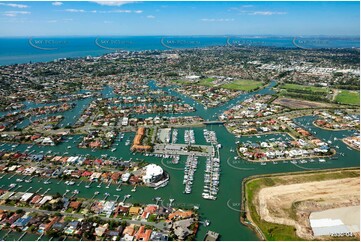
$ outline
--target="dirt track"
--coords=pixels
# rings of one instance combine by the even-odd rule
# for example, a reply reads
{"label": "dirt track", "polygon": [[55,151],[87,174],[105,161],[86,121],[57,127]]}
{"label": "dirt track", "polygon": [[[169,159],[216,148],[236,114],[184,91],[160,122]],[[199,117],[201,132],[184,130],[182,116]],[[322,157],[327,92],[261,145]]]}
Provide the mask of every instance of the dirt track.
{"label": "dirt track", "polygon": [[296,232],[299,237],[307,239],[314,239],[312,235],[312,231],[310,227],[308,218],[310,213],[314,211],[319,211],[327,209],[360,204],[360,178],[345,178],[343,179],[327,180],[323,181],[293,184],[276,186],[264,188],[259,191],[257,201],[257,210],[262,219],[269,222],[294,226],[297,230]]}

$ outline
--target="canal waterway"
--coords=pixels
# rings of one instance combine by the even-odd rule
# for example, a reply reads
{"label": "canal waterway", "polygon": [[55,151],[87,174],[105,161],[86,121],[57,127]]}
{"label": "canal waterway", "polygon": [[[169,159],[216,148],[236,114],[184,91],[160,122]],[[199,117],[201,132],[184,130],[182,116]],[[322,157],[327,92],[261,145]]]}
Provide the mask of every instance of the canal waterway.
{"label": "canal waterway", "polygon": [[[315,134],[315,136],[325,141],[331,140],[338,153],[342,153],[337,160],[326,158],[324,163],[317,159],[312,162],[302,163],[280,162],[276,163],[270,162],[265,165],[258,163],[247,162],[241,159],[235,159],[236,142],[276,139],[283,139],[288,137],[278,134],[256,137],[258,136],[236,138],[233,134],[229,133],[223,125],[210,125],[194,128],[196,144],[207,144],[203,136],[203,128],[215,131],[219,143],[223,146],[220,150],[221,164],[221,173],[219,191],[216,200],[206,200],[201,197],[204,183],[205,158],[199,158],[198,167],[196,171],[191,194],[184,194],[183,175],[183,170],[186,157],[181,157],[179,164],[172,164],[171,159],[162,158],[130,153],[129,146],[125,145],[126,140],[134,138],[134,133],[126,133],[122,141],[118,141],[112,146],[118,148],[113,152],[106,150],[77,149],[77,145],[82,137],[78,135],[54,147],[32,146],[30,152],[38,153],[42,151],[44,153],[48,152],[71,155],[88,155],[98,157],[105,154],[126,160],[143,160],[160,165],[170,174],[170,180],[167,186],[156,190],[145,187],[137,187],[136,192],[131,192],[132,186],[122,186],[122,191],[116,191],[116,185],[111,185],[108,189],[104,183],[100,189],[95,183],[87,189],[84,182],[78,186],[79,182],[72,186],[67,186],[62,180],[52,179],[50,184],[44,184],[44,178],[34,178],[32,183],[21,183],[22,187],[16,191],[25,191],[31,187],[30,192],[36,192],[41,188],[40,194],[49,188],[48,194],[63,193],[67,190],[80,190],[78,197],[91,198],[97,190],[101,192],[94,198],[103,199],[105,191],[111,195],[107,198],[115,201],[115,195],[119,195],[121,200],[127,193],[132,196],[126,201],[141,203],[154,203],[154,197],[161,197],[165,206],[171,198],[175,199],[172,205],[187,208],[199,207],[201,221],[208,219],[211,224],[207,227],[201,225],[196,239],[203,240],[206,232],[210,230],[220,233],[222,240],[258,240],[254,232],[240,223],[241,184],[243,179],[253,175],[303,171],[334,168],[359,167],[359,152],[348,148],[340,139],[356,131],[328,131],[315,127],[312,123],[314,116],[306,116],[294,120]],[[162,88],[194,106],[198,111],[191,113],[173,115],[194,115],[199,116],[206,120],[217,120],[217,116],[231,106],[257,93],[264,94],[274,92],[270,89],[277,83],[272,81],[266,88],[253,93],[243,94],[219,107],[206,109],[200,104],[191,99],[168,88]],[[74,123],[82,110],[90,100],[85,99],[74,109],[61,114],[65,116],[71,115],[66,123]],[[15,147],[6,143],[0,145],[0,150],[14,150],[24,152],[29,145],[19,145]],[[15,176],[9,179],[10,175],[6,174],[0,181],[0,185],[6,188],[18,178],[24,176]],[[179,129],[177,143],[184,143],[184,132],[186,128]],[[22,233],[9,235],[5,240],[12,240],[19,238]],[[22,240],[36,240],[37,235],[26,235]],[[111,88],[105,90],[102,94],[108,97],[113,96]],[[153,80],[149,85],[153,88],[158,88]],[[1,238],[5,231],[0,231]],[[51,239],[45,237],[41,239]]]}

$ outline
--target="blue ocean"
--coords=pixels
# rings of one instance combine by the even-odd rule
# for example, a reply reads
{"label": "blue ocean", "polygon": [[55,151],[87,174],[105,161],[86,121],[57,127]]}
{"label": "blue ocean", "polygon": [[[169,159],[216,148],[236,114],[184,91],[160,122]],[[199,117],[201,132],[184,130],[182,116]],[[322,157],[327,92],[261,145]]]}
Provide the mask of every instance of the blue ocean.
{"label": "blue ocean", "polygon": [[0,65],[19,64],[33,62],[46,62],[61,58],[70,58],[92,56],[99,56],[104,54],[122,50],[129,51],[160,50],[172,49],[201,48],[213,46],[238,45],[239,46],[263,46],[293,48],[303,48],[307,49],[318,48],[359,48],[360,44],[359,37],[346,37],[342,38],[338,37],[302,37],[297,38],[291,37],[269,37],[259,36],[245,37],[207,36],[179,36],[175,37],[149,36],[139,36],[125,37],[111,36],[99,37],[95,36],[93,37],[38,37],[0,38]]}

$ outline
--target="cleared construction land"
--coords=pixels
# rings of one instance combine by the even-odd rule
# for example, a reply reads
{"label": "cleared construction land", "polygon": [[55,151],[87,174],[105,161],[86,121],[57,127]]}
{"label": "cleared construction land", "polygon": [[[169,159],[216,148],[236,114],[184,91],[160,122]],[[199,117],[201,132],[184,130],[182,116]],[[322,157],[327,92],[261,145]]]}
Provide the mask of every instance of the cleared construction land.
{"label": "cleared construction land", "polygon": [[298,109],[315,108],[319,108],[334,107],[335,105],[330,103],[326,103],[311,101],[304,100],[292,98],[283,97],[279,97],[272,103],[275,104],[281,105],[292,109]]}
{"label": "cleared construction land", "polygon": [[315,239],[328,240],[346,239],[349,240],[359,238],[359,233],[354,233],[352,237],[348,237],[314,236],[309,219],[311,213],[336,208],[355,206],[359,206],[360,202],[360,173],[358,169],[345,170],[334,170],[282,175],[274,175],[251,178],[244,182],[244,208],[246,212],[245,222],[249,222],[256,227],[258,232],[267,240],[298,240],[302,239],[311,240]]}

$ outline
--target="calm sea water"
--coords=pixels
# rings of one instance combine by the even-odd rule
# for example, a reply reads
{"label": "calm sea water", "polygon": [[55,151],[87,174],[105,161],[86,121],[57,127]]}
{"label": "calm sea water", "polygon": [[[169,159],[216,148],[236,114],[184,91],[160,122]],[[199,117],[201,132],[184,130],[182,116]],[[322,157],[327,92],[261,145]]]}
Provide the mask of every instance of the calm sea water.
{"label": "calm sea water", "polygon": [[69,58],[91,56],[98,56],[119,50],[139,51],[144,50],[162,50],[171,49],[194,48],[213,46],[238,45],[263,46],[267,46],[291,48],[359,48],[360,44],[358,37],[352,38],[338,38],[324,37],[320,38],[312,37],[303,38],[283,37],[227,37],[223,36],[211,37],[198,37],[194,36],[186,37],[177,37],[145,36],[122,37],[113,36],[111,37],[38,37],[4,38],[0,38],[0,65],[18,64],[32,62],[41,62],[52,61],[58,58]]}

